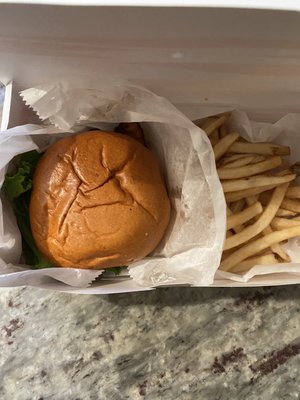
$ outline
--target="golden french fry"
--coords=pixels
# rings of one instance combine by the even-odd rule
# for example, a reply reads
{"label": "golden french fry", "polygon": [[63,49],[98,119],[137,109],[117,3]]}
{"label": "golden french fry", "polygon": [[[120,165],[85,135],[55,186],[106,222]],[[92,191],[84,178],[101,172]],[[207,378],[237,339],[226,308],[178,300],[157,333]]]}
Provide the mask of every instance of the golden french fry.
{"label": "golden french fry", "polygon": [[281,207],[285,209],[293,212],[300,213],[300,202],[296,200],[290,199],[285,198],[282,202]]}
{"label": "golden french fry", "polygon": [[225,124],[224,124],[220,126],[220,138],[222,138],[226,136],[228,132],[227,133],[227,128]]}
{"label": "golden french fry", "polygon": [[241,153],[245,154],[249,153],[253,153],[265,155],[290,155],[290,148],[286,146],[282,146],[268,143],[258,143],[240,142],[236,142],[230,147],[229,151],[235,153]]}
{"label": "golden french fry", "polygon": [[[259,154],[233,154],[229,155],[228,153],[223,155],[225,156],[220,158],[218,162],[218,166],[223,167],[227,166],[227,165],[239,160],[250,159],[249,165],[250,164],[254,164],[265,160],[267,158],[266,157]],[[238,161],[241,162],[243,161]]]}
{"label": "golden french fry", "polygon": [[[234,248],[227,250],[223,250],[222,257],[222,261],[227,258],[227,257],[235,252],[239,249],[244,247],[245,245],[246,244],[242,244]],[[271,253],[270,247],[269,249],[264,249],[264,251],[258,253],[254,256],[259,256],[264,254],[267,253]],[[261,234],[259,234],[248,242],[246,243],[248,244],[253,242],[257,240],[258,238],[264,236]]]}
{"label": "golden french fry", "polygon": [[298,220],[283,218],[276,217],[272,220],[271,225],[271,227],[276,230],[280,230],[291,227],[300,225],[300,221]]}
{"label": "golden french fry", "polygon": [[288,182],[290,182],[295,179],[296,175],[292,174],[291,175],[279,176],[265,176],[263,175],[255,176],[243,179],[239,179],[224,181],[222,183],[224,193],[247,189],[251,188],[255,188],[273,185],[279,185]]}
{"label": "golden french fry", "polygon": [[220,179],[235,179],[242,178],[259,174],[280,166],[282,162],[281,156],[276,156],[258,163],[245,166],[237,168],[218,168],[217,171]]}
{"label": "golden french fry", "polygon": [[245,198],[249,197],[247,196],[258,195],[262,193],[262,192],[267,191],[276,187],[276,185],[272,185],[268,186],[255,188],[253,188],[237,191],[236,191],[225,193],[225,197],[227,202],[231,202],[239,200]]}
{"label": "golden french fry", "polygon": [[203,130],[205,130],[202,128],[205,128],[211,124],[211,122],[215,121],[216,119],[216,117],[204,117],[206,118],[201,118],[193,121],[194,124],[199,127]]}
{"label": "golden french fry", "polygon": [[257,201],[257,196],[251,195],[253,196],[248,196],[245,200],[247,205],[250,206],[251,206],[257,202],[258,200]]}
{"label": "golden french fry", "polygon": [[240,167],[250,164],[254,161],[255,161],[256,157],[255,155],[248,155],[250,156],[245,156],[241,158],[231,162],[224,165],[221,169],[225,169],[229,168],[229,169],[233,168]]}
{"label": "golden french fry", "polygon": [[221,269],[225,271],[230,271],[234,267],[244,260],[271,246],[272,245],[289,239],[295,237],[300,236],[300,224],[299,226],[291,227],[280,231],[276,231],[271,233],[270,234],[260,238],[249,244],[244,246],[224,259],[221,264]]}
{"label": "golden french fry", "polygon": [[287,169],[291,168],[290,167],[290,166],[289,162],[285,159],[283,159],[281,167]]}
{"label": "golden french fry", "polygon": [[298,213],[296,212],[292,212],[292,211],[281,208],[279,208],[276,214],[276,218],[277,217],[292,218],[297,217]]}
{"label": "golden french fry", "polygon": [[235,202],[232,202],[230,206],[230,211],[231,209],[232,213],[236,213],[242,211],[244,207],[245,203],[245,201],[246,200],[242,199]]}
{"label": "golden french fry", "polygon": [[227,230],[226,234],[226,238],[232,236],[233,234],[234,233],[230,230]]}
{"label": "golden french fry", "polygon": [[227,217],[227,230],[231,229],[238,225],[245,223],[259,214],[262,213],[263,209],[261,203],[257,202],[240,212],[235,214],[233,214]]}
{"label": "golden french fry", "polygon": [[291,166],[290,169],[292,172],[293,173],[297,175],[297,176],[300,175],[300,162],[297,162]]}
{"label": "golden french fry", "polygon": [[291,199],[297,199],[299,198],[300,200],[300,186],[295,186],[293,187],[289,187],[286,193],[286,197],[290,198]]}
{"label": "golden french fry", "polygon": [[227,151],[232,144],[239,138],[239,134],[234,132],[233,132],[223,137],[225,138],[220,139],[218,143],[215,145],[213,149],[216,161],[220,159]]}
{"label": "golden french fry", "polygon": [[[290,261],[290,259],[289,257],[283,249],[280,244],[275,244],[271,246],[271,250],[276,254],[283,260],[286,261]],[[246,198],[246,202],[249,206],[254,204],[257,200],[256,196],[250,196]],[[265,235],[272,233],[272,230],[270,226],[267,226],[263,231],[262,233]],[[270,197],[269,196],[269,200],[268,203],[270,201]],[[256,219],[258,219],[257,216]]]}
{"label": "golden french fry", "polygon": [[214,122],[218,119],[215,117],[208,117],[200,120],[198,120],[199,122],[197,125],[203,130],[204,130],[208,127]]}
{"label": "golden french fry", "polygon": [[216,129],[215,129],[209,137],[210,141],[212,145],[213,146],[214,146],[218,143],[219,139],[219,132],[218,128]]}
{"label": "golden french fry", "polygon": [[[271,244],[270,248],[273,252],[279,256],[283,261],[289,262],[291,261],[290,258],[279,243],[276,243],[272,245]],[[273,231],[271,227],[269,226],[263,230],[263,234],[266,235],[271,234]]]}
{"label": "golden french fry", "polygon": [[[241,212],[243,208],[245,203],[243,199],[240,200],[231,204],[231,208],[227,207],[227,216],[233,215],[235,213]],[[239,224],[234,227],[233,230],[235,233],[239,233],[240,232],[245,228],[243,224]]]}
{"label": "golden french fry", "polygon": [[239,154],[227,155],[225,154],[219,161],[219,163],[223,165],[227,165],[229,163],[233,162],[237,160],[242,159],[249,156],[257,156],[254,154]]}
{"label": "golden french fry", "polygon": [[[268,249],[265,249],[262,251],[258,253],[257,253],[255,257],[258,256],[273,254],[273,251],[272,253],[271,248],[266,248]],[[278,258],[279,260],[279,257]]]}
{"label": "golden french fry", "polygon": [[256,265],[269,265],[280,263],[274,254],[267,254],[256,257],[250,258],[246,260],[241,262],[230,270],[231,273],[238,273],[245,272],[249,270]]}
{"label": "golden french fry", "polygon": [[256,158],[250,163],[253,164],[264,161],[265,159],[266,161],[266,156],[260,155],[255,155]]}
{"label": "golden french fry", "polygon": [[230,115],[229,113],[226,113],[222,115],[218,117],[218,118],[207,125],[203,125],[202,129],[205,131],[208,136],[210,136],[214,130],[218,128],[225,123],[228,119]]}
{"label": "golden french fry", "polygon": [[237,246],[248,241],[263,231],[271,222],[275,216],[277,211],[280,206],[283,199],[288,186],[288,182],[279,186],[275,189],[273,193],[270,201],[264,211],[255,223],[247,227],[242,231],[226,239],[224,246],[224,250],[227,250]]}
{"label": "golden french fry", "polygon": [[235,232],[233,233],[238,233],[244,230],[245,226],[242,224],[238,225],[236,225],[232,230]]}
{"label": "golden french fry", "polygon": [[287,169],[285,169],[275,174],[275,176],[283,176],[288,175],[293,173],[291,169],[289,168]]}

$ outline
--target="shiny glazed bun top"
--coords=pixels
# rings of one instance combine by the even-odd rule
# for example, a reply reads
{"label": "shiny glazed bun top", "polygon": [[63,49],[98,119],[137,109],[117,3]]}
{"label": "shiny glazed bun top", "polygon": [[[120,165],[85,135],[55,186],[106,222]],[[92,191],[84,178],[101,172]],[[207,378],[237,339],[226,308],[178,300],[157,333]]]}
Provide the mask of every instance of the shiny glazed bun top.
{"label": "shiny glazed bun top", "polygon": [[126,265],[144,257],[154,250],[163,237],[170,218],[170,203],[157,161],[151,151],[137,141],[127,136],[115,133],[95,131],[91,131],[60,140],[49,148],[38,163],[33,180],[33,187],[30,204],[30,219],[33,236],[40,251],[58,266],[84,268],[105,268]]}

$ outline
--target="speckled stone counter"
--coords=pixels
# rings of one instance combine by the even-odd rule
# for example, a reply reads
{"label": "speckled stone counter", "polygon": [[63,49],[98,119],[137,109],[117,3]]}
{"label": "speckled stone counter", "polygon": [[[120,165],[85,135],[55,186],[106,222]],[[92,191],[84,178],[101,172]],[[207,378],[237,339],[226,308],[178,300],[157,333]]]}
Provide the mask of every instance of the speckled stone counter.
{"label": "speckled stone counter", "polygon": [[1,319],[0,400],[63,400],[106,399],[110,400],[129,399],[248,399],[298,399],[300,391],[300,316],[299,311],[300,287],[291,286],[279,288],[259,289],[218,289],[184,288],[162,289],[151,292],[104,296],[63,294],[29,288],[4,289],[0,291]]}

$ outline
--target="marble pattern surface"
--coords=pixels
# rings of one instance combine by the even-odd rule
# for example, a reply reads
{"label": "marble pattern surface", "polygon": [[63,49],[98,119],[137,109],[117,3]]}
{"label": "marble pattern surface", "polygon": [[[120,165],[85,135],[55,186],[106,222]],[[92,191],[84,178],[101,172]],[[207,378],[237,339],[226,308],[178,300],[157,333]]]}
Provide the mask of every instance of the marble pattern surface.
{"label": "marble pattern surface", "polygon": [[160,289],[150,292],[103,296],[66,294],[31,288],[0,289],[0,329],[1,333],[0,380],[0,400],[69,400],[174,399],[248,399],[298,399],[300,383],[300,320],[299,315],[300,286],[290,286],[281,288],[249,289],[185,288]]}

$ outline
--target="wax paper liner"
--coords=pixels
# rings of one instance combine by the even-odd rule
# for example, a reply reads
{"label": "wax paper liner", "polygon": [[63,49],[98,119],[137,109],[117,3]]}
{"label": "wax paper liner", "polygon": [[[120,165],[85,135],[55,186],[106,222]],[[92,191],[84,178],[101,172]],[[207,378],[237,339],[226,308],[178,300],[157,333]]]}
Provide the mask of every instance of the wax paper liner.
{"label": "wax paper liner", "polygon": [[[107,129],[110,123],[141,121],[145,130],[147,142],[159,158],[166,176],[170,195],[173,205],[173,214],[171,223],[164,241],[151,256],[130,266],[130,276],[140,284],[147,286],[180,284],[207,285],[211,283],[219,262],[225,232],[224,213],[224,201],[215,171],[213,153],[205,135],[193,125],[174,107],[166,100],[138,86],[123,83],[95,84],[87,86],[66,82],[60,82],[24,91],[22,95],[24,99],[38,114],[43,120],[48,120],[58,128],[69,131],[85,126]],[[291,145],[293,151],[290,162],[300,159],[300,151],[296,145],[300,130],[300,114],[289,114],[273,124],[249,120],[246,114],[234,109],[228,125],[250,141],[274,141],[278,143]],[[224,274],[228,279],[246,282],[254,276],[276,273],[285,273],[296,274],[300,267],[294,260],[300,255],[299,246],[295,245],[295,241],[289,241],[286,249],[294,263],[270,266],[256,266],[242,276],[218,271],[217,276]],[[216,112],[212,109],[208,112],[203,108],[199,114],[199,119],[223,110],[218,106]],[[293,252],[289,249],[293,242]]]}
{"label": "wax paper liner", "polygon": [[[225,202],[221,186],[217,176],[213,153],[210,143],[205,134],[171,104],[165,99],[143,88],[129,84],[120,83],[84,85],[76,83],[59,82],[22,91],[22,96],[26,103],[36,111],[40,118],[51,124],[42,131],[36,126],[17,127],[12,131],[6,131],[2,139],[3,152],[10,155],[0,167],[3,175],[11,158],[15,155],[36,147],[44,149],[58,138],[92,127],[112,130],[117,123],[133,121],[142,123],[148,145],[157,156],[165,176],[172,204],[172,213],[170,225],[163,241],[153,254],[129,267],[130,273],[134,281],[147,286],[178,283],[209,285],[213,280],[214,274],[219,264],[225,232]],[[6,253],[6,264],[15,265],[18,253],[12,243]],[[17,230],[15,222],[10,215],[9,222],[15,228],[11,232],[5,231],[7,240],[15,239]],[[90,272],[82,270],[82,275]],[[6,215],[7,206],[2,215]]]}

